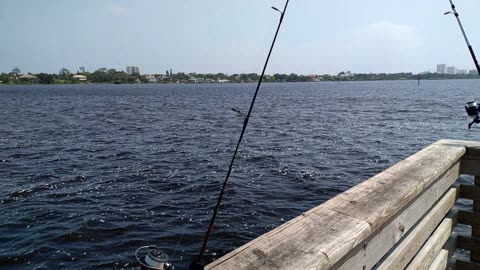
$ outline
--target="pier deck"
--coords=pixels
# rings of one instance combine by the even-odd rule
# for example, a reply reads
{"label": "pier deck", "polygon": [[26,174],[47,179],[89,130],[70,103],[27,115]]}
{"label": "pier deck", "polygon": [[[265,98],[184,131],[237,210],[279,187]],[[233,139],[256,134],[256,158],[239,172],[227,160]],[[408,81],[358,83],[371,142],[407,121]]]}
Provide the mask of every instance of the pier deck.
{"label": "pier deck", "polygon": [[[244,245],[209,264],[206,268],[211,270],[224,269],[277,269],[348,269],[389,269],[480,269],[480,142],[440,140],[373,177]],[[469,210],[455,210],[454,205],[458,198],[473,200],[473,207]],[[460,185],[455,182],[461,174],[474,175],[475,179],[474,185]],[[457,224],[465,224],[472,227],[472,235],[462,235],[452,232]],[[452,254],[456,248],[470,250],[470,260],[454,258]]]}

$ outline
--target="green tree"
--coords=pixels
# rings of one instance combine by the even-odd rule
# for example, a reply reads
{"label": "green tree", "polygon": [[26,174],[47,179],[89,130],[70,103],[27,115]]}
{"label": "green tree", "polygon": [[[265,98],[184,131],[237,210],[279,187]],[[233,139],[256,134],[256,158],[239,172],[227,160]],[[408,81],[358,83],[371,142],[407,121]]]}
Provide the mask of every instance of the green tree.
{"label": "green tree", "polygon": [[184,73],[182,72],[178,72],[180,73],[176,73],[174,76],[174,78],[181,81],[184,80],[188,80],[188,76]]}
{"label": "green tree", "polygon": [[54,81],[54,77],[53,75],[44,73],[41,73],[37,75],[38,80],[39,78],[39,83],[44,84],[52,84]]}
{"label": "green tree", "polygon": [[109,81],[109,77],[106,68],[101,68],[99,69],[98,69],[90,75],[90,78],[92,82],[103,83],[103,82],[107,82]]}
{"label": "green tree", "polygon": [[18,67],[14,67],[11,72],[13,74],[16,76],[19,76],[17,75],[21,74],[21,72],[19,68]]}
{"label": "green tree", "polygon": [[128,74],[122,71],[123,72],[118,72],[113,75],[113,77],[114,81],[119,82],[125,83],[127,82],[129,78]]}
{"label": "green tree", "polygon": [[6,84],[9,83],[10,83],[11,79],[11,75],[9,74],[2,73],[1,75],[0,73],[0,81],[1,81]]}
{"label": "green tree", "polygon": [[258,81],[260,76],[258,74],[254,73],[250,73],[249,72],[248,77],[251,81]]}
{"label": "green tree", "polygon": [[292,73],[288,76],[287,81],[290,82],[295,82],[299,81],[299,76],[297,74],[293,73]]}
{"label": "green tree", "polygon": [[68,69],[64,68],[63,68],[61,69],[60,69],[59,73],[59,77],[64,80],[70,79],[69,78],[69,77],[71,73]]}
{"label": "green tree", "polygon": [[277,73],[273,75],[275,78],[275,80],[280,82],[287,81],[288,77],[288,75],[284,74],[279,74]]}

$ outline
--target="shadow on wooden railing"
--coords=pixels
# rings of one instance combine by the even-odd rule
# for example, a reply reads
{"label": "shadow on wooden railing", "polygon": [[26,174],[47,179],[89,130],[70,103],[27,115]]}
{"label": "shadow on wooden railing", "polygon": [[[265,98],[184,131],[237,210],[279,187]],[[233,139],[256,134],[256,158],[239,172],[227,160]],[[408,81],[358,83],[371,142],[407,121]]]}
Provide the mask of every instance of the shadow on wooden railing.
{"label": "shadow on wooden railing", "polygon": [[[206,269],[299,269],[386,269],[480,269],[480,176],[480,143],[464,141],[440,140],[364,182],[346,191],[218,259],[207,266]],[[472,211],[452,210],[458,197],[474,200]],[[460,174],[476,175],[475,186],[461,185],[454,184]],[[458,235],[452,232],[457,223],[472,225],[472,235]],[[451,256],[456,248],[470,250],[470,260],[455,259]]]}

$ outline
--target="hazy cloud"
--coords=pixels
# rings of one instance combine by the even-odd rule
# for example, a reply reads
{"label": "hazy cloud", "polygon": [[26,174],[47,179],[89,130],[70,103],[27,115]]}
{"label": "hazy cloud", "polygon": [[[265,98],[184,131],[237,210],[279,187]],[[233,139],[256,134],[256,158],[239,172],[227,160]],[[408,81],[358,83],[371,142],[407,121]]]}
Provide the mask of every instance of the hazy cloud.
{"label": "hazy cloud", "polygon": [[126,11],[126,8],[122,5],[118,3],[108,3],[106,6],[106,10],[110,13],[117,15],[122,14]]}
{"label": "hazy cloud", "polygon": [[396,24],[389,21],[381,21],[367,25],[367,27],[359,31],[358,36],[363,40],[368,41],[370,47],[373,42],[379,46],[393,46],[404,49],[416,49],[422,45],[421,37],[412,26],[406,25]]}
{"label": "hazy cloud", "polygon": [[363,26],[352,32],[351,39],[346,44],[346,53],[352,64],[352,70],[357,72],[378,71],[388,72],[405,71],[410,71],[411,67],[417,65],[418,58],[420,53],[423,49],[423,41],[420,35],[416,29],[409,25],[397,24],[390,21],[377,21]]}

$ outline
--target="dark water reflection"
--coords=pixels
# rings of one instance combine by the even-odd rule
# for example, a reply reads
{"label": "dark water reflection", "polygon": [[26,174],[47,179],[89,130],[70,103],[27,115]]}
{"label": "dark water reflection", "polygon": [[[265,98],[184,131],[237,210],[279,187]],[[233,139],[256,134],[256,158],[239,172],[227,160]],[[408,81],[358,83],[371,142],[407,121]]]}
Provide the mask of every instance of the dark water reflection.
{"label": "dark water reflection", "polygon": [[[198,250],[243,120],[231,107],[246,112],[254,89],[252,84],[223,85],[83,85],[61,86],[0,86],[0,268],[31,269],[129,269],[135,266],[132,254],[137,247],[147,244],[156,244],[163,247],[182,267]],[[463,107],[465,102],[478,96],[480,80],[456,81],[423,81],[419,88],[414,81],[327,83],[265,84],[260,94],[209,246],[208,258],[218,257],[386,168],[441,138],[469,140],[480,140],[480,128],[467,130],[467,120]],[[467,207],[471,202],[461,201],[459,207]],[[471,182],[472,178],[462,177],[462,182]]]}

